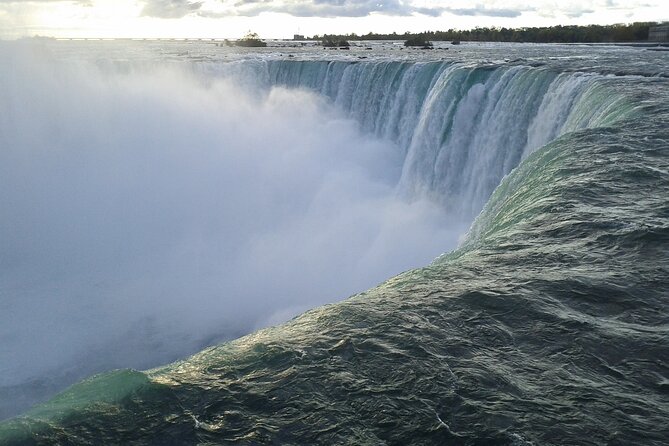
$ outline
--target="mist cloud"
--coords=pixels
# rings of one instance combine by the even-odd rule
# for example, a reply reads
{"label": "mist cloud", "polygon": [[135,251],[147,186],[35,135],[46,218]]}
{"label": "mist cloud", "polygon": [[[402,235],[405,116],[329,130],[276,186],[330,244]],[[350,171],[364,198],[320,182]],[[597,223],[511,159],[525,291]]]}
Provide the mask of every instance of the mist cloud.
{"label": "mist cloud", "polygon": [[122,367],[147,368],[181,357],[202,347],[286,319],[311,307],[338,300],[412,267],[423,265],[456,243],[457,231],[449,227],[443,211],[428,202],[404,202],[394,194],[402,161],[396,146],[361,135],[355,123],[341,117],[327,103],[310,93],[275,89],[259,94],[245,93],[236,82],[208,79],[176,67],[109,66],[105,70],[82,62],[52,62],[47,54],[36,54],[2,45],[0,55],[7,63],[0,66],[0,206],[3,210],[0,231],[0,386],[23,385],[32,379],[73,380],[93,371]]}

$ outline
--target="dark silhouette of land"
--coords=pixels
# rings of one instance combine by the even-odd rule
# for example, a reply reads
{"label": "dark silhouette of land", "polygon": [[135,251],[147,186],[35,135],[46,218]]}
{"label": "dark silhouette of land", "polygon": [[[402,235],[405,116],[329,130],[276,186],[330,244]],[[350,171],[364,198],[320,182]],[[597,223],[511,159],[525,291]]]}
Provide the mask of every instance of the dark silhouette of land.
{"label": "dark silhouette of land", "polygon": [[517,28],[492,28],[480,27],[470,30],[427,31],[422,33],[386,34],[369,33],[364,35],[357,34],[313,36],[310,40],[348,41],[365,40],[397,40],[426,42],[431,41],[449,41],[453,42],[464,41],[509,42],[558,43],[608,43],[641,42],[648,41],[649,29],[660,24],[656,22],[636,22],[631,24],[599,25],[576,26],[578,25],[545,27]]}

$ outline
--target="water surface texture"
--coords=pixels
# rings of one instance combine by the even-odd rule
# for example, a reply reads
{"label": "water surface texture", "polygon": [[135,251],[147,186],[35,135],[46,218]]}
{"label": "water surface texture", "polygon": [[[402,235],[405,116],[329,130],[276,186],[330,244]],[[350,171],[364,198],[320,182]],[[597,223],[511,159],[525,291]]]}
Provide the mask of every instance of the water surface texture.
{"label": "water surface texture", "polygon": [[[0,48],[15,68],[0,70],[2,207],[14,211],[0,223],[2,256],[0,384],[5,422],[0,424],[1,444],[452,444],[456,445],[631,444],[665,445],[669,440],[669,83],[667,54],[635,47],[465,44],[428,51],[400,50],[398,45],[369,43],[346,52],[286,46],[254,52],[219,47],[207,42],[50,42],[42,45],[4,44]],[[115,369],[82,381],[20,415],[24,410],[90,373]],[[284,323],[253,331],[372,286],[348,299],[312,309]]]}

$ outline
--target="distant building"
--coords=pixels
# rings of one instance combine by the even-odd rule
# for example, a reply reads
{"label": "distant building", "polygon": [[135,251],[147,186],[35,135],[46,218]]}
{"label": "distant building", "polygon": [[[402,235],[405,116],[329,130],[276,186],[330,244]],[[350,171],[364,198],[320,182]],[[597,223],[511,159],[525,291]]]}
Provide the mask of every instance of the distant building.
{"label": "distant building", "polygon": [[303,35],[298,34],[294,34],[293,39],[294,40],[305,40],[305,36]]}
{"label": "distant building", "polygon": [[669,22],[664,24],[650,27],[649,32],[648,40],[655,42],[669,42]]}

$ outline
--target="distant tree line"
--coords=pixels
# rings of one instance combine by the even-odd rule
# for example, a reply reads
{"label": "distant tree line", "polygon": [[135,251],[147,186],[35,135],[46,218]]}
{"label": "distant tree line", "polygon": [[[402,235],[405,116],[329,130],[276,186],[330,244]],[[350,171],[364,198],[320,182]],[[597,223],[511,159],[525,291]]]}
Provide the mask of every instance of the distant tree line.
{"label": "distant tree line", "polygon": [[[599,25],[576,26],[578,25],[545,27],[519,28],[492,28],[480,27],[470,30],[463,31],[451,29],[447,31],[428,31],[420,33],[384,34],[369,33],[365,35],[350,34],[335,36],[331,35],[327,37],[332,40],[399,40],[422,39],[426,41],[476,41],[501,42],[565,43],[593,43],[632,42],[647,41],[649,28],[660,23],[654,22],[636,22],[631,24]],[[323,40],[317,35],[312,37],[312,40]]]}

